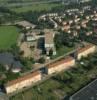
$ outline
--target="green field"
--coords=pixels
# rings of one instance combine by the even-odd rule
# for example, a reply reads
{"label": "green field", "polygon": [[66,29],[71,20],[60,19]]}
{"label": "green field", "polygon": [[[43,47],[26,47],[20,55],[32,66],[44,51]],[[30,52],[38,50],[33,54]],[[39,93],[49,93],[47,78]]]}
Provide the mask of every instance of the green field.
{"label": "green field", "polygon": [[40,11],[44,10],[48,11],[55,7],[57,7],[61,5],[61,4],[54,3],[50,4],[49,3],[47,4],[33,4],[32,6],[28,6],[17,8],[13,8],[13,12],[14,11],[18,13],[30,11]]}
{"label": "green field", "polygon": [[17,27],[13,26],[0,26],[0,49],[5,49],[3,50],[9,49],[12,45],[16,43],[18,35],[19,35],[19,29]]}
{"label": "green field", "polygon": [[[8,3],[6,2],[12,1],[14,4],[15,2],[18,3],[22,1],[23,2],[35,2],[39,1],[37,2],[45,1],[49,1],[47,0],[0,0],[1,3]],[[10,2],[10,3],[11,3],[12,2]]]}
{"label": "green field", "polygon": [[72,47],[68,47],[64,46],[62,47],[57,50],[57,54],[56,55],[51,58],[54,59],[58,57],[62,56],[70,52],[76,48]]}

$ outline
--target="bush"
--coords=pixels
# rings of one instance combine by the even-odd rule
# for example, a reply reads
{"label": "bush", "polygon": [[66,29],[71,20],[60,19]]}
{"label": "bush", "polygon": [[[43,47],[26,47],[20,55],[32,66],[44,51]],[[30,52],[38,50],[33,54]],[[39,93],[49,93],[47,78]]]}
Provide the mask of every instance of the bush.
{"label": "bush", "polygon": [[45,61],[44,57],[42,57],[37,61],[42,64],[46,62]]}

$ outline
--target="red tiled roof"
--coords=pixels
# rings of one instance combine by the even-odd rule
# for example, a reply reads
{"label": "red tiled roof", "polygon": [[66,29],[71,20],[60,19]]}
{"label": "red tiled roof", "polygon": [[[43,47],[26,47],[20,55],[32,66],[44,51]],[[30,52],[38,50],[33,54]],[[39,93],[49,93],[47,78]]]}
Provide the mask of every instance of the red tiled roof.
{"label": "red tiled roof", "polygon": [[23,76],[17,79],[10,81],[6,84],[4,85],[7,87],[21,82],[34,77],[35,76],[39,75],[41,73],[38,71],[31,73]]}
{"label": "red tiled roof", "polygon": [[55,62],[48,65],[47,68],[52,68],[58,66],[58,65],[66,63],[71,61],[74,60],[73,57],[68,56],[68,57],[65,58]]}
{"label": "red tiled roof", "polygon": [[78,54],[83,52],[93,47],[95,45],[90,44],[88,45],[87,45],[84,47],[77,50]]}

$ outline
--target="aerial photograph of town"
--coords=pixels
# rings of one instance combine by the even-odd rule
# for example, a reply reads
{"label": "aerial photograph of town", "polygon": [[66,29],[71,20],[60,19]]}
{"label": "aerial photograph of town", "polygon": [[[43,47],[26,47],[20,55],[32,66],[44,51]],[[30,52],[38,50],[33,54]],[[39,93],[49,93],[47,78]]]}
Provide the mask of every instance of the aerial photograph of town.
{"label": "aerial photograph of town", "polygon": [[0,100],[97,100],[97,0],[0,0]]}

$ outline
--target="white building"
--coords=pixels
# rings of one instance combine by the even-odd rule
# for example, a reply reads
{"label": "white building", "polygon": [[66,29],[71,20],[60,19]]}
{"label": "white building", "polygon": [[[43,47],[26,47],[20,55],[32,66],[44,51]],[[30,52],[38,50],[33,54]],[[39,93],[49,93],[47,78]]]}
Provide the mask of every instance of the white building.
{"label": "white building", "polygon": [[56,52],[54,42],[54,33],[50,32],[46,32],[45,35],[45,47],[47,55],[49,55],[49,51],[52,50],[53,50],[53,55],[56,55]]}
{"label": "white building", "polygon": [[33,41],[37,40],[35,39],[37,38],[32,35],[27,35],[26,38],[27,42]]}

